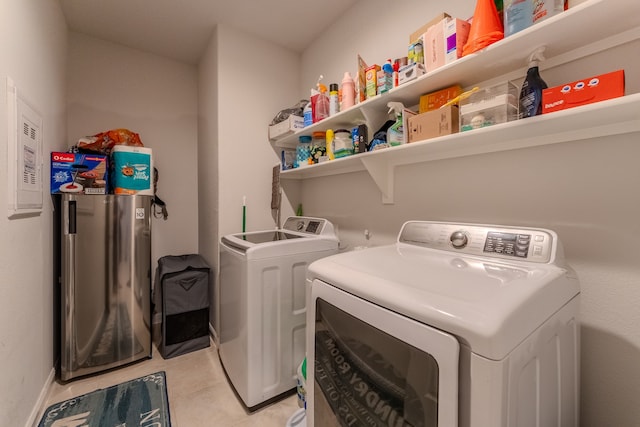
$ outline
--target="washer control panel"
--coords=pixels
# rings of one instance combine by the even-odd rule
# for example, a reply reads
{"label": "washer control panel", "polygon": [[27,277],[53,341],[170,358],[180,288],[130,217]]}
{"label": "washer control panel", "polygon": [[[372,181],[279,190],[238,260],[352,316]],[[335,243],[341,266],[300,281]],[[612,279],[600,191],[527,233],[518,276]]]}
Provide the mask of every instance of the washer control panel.
{"label": "washer control panel", "polygon": [[544,229],[523,228],[504,226],[447,223],[423,221],[411,221],[404,224],[398,237],[398,242],[436,249],[462,253],[472,255],[496,257],[505,259],[529,261],[545,263],[551,262],[557,243],[557,236],[553,231]]}
{"label": "washer control panel", "polygon": [[327,220],[319,218],[303,217],[293,216],[287,218],[282,228],[285,230],[295,231],[308,234],[317,235],[321,235],[329,233],[333,233],[333,228],[328,226],[329,222]]}

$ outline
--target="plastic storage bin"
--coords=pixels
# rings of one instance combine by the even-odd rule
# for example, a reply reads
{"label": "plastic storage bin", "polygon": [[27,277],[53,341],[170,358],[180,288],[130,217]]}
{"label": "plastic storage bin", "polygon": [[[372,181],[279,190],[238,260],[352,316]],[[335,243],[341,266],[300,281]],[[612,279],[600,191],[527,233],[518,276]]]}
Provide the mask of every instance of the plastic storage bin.
{"label": "plastic storage bin", "polygon": [[460,131],[467,131],[510,121],[518,119],[518,89],[512,82],[506,82],[487,88],[479,90],[460,102]]}

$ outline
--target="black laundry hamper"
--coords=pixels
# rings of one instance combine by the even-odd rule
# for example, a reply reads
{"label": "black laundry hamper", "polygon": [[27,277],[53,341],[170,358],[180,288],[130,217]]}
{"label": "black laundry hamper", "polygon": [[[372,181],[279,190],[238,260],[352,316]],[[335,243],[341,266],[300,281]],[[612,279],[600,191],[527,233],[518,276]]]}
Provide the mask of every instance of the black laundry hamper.
{"label": "black laundry hamper", "polygon": [[157,311],[161,306],[162,314],[161,334],[158,344],[158,348],[163,358],[167,359],[210,346],[209,331],[209,285],[211,277],[211,269],[203,258],[197,254],[174,256],[164,256],[159,259],[154,284],[154,299]]}

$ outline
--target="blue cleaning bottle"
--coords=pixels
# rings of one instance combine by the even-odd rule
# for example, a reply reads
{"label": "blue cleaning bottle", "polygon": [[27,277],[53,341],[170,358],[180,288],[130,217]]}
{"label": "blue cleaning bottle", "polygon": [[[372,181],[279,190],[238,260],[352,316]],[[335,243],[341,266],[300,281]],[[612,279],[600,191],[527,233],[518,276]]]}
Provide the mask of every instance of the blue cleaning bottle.
{"label": "blue cleaning bottle", "polygon": [[521,89],[519,99],[519,114],[520,118],[526,118],[541,114],[542,110],[542,91],[548,87],[539,74],[539,61],[544,60],[543,51],[544,53],[544,46],[534,51],[529,58],[529,68]]}

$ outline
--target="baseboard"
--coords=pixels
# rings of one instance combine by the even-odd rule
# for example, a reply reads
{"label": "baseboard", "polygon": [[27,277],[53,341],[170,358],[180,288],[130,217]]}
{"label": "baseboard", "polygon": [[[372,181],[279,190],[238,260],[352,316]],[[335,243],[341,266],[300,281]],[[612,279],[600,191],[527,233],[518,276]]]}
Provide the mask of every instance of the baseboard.
{"label": "baseboard", "polygon": [[45,385],[41,391],[39,396],[25,425],[25,427],[36,427],[40,419],[46,408],[45,405],[46,404],[48,395],[55,380],[55,368],[52,368],[49,374]]}

